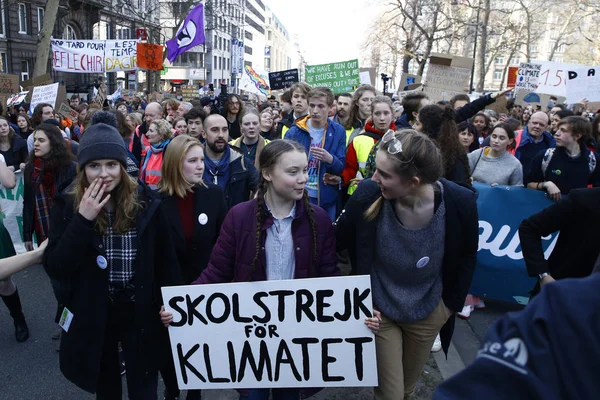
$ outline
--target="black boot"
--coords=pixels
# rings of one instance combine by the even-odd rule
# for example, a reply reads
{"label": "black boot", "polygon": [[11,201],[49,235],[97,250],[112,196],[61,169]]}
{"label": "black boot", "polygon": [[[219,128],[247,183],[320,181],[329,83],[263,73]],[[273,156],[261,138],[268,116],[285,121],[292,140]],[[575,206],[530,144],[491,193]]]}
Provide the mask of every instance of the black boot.
{"label": "black boot", "polygon": [[29,337],[29,330],[25,320],[24,314],[23,314],[19,295],[17,289],[12,295],[8,296],[1,296],[10,313],[10,314],[14,321],[15,329],[15,335],[17,342],[25,342]]}

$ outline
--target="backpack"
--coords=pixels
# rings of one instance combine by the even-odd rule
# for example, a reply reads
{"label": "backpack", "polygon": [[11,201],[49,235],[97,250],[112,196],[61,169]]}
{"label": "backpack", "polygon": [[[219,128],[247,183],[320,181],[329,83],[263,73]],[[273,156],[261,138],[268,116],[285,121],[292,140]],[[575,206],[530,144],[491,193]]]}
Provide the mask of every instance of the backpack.
{"label": "backpack", "polygon": [[[550,148],[546,150],[543,158],[541,166],[542,175],[545,176],[546,171],[549,164],[556,149],[557,148]],[[589,152],[588,157],[588,163],[589,171],[590,175],[595,171],[597,162],[596,163],[596,158],[593,152]]]}

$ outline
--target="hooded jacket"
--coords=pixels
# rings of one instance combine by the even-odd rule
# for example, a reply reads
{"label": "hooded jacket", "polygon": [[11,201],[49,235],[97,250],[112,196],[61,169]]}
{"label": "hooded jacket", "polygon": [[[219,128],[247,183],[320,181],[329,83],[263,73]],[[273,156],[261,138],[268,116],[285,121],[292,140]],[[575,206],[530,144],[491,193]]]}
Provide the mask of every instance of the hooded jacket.
{"label": "hooded jacket", "polygon": [[[339,190],[337,186],[327,185],[323,182],[323,177],[326,172],[338,176],[343,172],[346,158],[346,133],[343,126],[329,119],[324,133],[325,137],[323,148],[333,156],[333,160],[331,164],[320,161],[318,170],[319,180],[318,178],[319,186],[318,205],[325,208],[330,207],[336,204],[338,199]],[[312,141],[309,131],[308,122],[311,116],[307,116],[296,121],[287,133],[284,139],[295,140],[304,146],[308,155]]]}
{"label": "hooded jacket", "polygon": [[[270,141],[266,139],[259,135],[259,137],[255,156],[254,165],[257,170],[261,169],[260,168],[260,161],[259,163],[260,154],[264,148]],[[241,149],[242,142],[243,138],[243,133],[241,138],[235,139],[229,143],[237,152],[243,153]]]}

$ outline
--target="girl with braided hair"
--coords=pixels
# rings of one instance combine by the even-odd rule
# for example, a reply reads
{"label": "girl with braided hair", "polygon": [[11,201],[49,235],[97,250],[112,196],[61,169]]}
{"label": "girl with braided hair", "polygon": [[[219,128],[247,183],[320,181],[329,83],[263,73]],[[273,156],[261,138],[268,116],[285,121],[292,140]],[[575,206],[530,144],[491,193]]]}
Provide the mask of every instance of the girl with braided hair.
{"label": "girl with braided hair", "polygon": [[[340,275],[335,248],[335,235],[329,215],[318,206],[310,204],[306,191],[308,160],[304,146],[296,142],[287,140],[278,140],[268,143],[259,155],[260,181],[257,194],[254,199],[234,206],[226,216],[218,239],[214,247],[207,267],[193,284],[223,283],[327,277]],[[273,400],[300,399],[300,389],[273,389]],[[269,399],[269,388],[242,391],[240,399]],[[167,326],[172,320],[172,314],[162,310],[161,315],[163,323]]]}

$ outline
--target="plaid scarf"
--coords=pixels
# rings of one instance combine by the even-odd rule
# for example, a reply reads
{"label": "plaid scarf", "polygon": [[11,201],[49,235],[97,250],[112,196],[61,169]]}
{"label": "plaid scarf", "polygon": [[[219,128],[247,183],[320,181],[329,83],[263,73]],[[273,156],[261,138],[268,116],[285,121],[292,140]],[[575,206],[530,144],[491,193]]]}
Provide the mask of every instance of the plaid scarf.
{"label": "plaid scarf", "polygon": [[121,291],[129,291],[133,297],[133,281],[135,274],[134,266],[137,253],[137,230],[135,227],[123,234],[115,233],[113,227],[115,216],[114,212],[107,212],[108,225],[107,232],[102,236],[102,240],[107,258],[109,270],[109,293],[114,294]]}
{"label": "plaid scarf", "polygon": [[34,188],[35,200],[35,224],[34,229],[39,243],[46,239],[49,231],[50,210],[53,204],[53,198],[55,191],[55,169],[39,157],[34,160],[32,176],[31,180]]}

